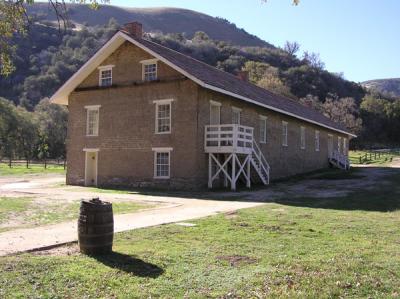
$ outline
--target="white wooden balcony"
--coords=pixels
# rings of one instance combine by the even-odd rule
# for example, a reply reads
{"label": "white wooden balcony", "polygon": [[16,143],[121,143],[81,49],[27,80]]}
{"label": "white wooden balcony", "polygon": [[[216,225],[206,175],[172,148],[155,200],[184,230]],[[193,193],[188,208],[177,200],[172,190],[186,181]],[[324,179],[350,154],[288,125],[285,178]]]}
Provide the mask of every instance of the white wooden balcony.
{"label": "white wooden balcony", "polygon": [[247,154],[251,154],[253,149],[253,128],[251,127],[234,124],[223,124],[219,125],[209,125],[205,126],[205,153],[226,153]]}

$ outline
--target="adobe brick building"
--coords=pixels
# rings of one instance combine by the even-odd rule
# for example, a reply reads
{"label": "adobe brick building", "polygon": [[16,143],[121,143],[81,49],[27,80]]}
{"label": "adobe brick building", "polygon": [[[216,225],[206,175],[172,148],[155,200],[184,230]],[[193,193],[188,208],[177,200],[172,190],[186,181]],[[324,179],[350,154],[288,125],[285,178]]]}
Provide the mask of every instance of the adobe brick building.
{"label": "adobe brick building", "polygon": [[249,187],[254,183],[268,184],[270,180],[328,167],[329,163],[344,168],[348,167],[348,140],[355,136],[340,124],[333,122],[317,112],[292,100],[272,93],[247,82],[243,73],[239,78],[143,38],[141,23],[130,23],[120,30],[76,73],[53,95],[52,102],[68,106],[69,114],[67,149],[68,168],[67,173],[67,183],[73,185],[124,186],[138,187],[193,188],[224,186],[235,189],[239,183]]}

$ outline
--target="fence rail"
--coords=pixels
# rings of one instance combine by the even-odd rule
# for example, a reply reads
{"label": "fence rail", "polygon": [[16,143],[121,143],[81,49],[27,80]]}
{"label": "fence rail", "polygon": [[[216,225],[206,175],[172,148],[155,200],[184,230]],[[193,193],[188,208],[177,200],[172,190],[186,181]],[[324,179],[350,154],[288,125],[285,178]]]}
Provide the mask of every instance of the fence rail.
{"label": "fence rail", "polygon": [[352,163],[361,164],[365,164],[379,162],[392,162],[394,156],[396,156],[400,154],[399,150],[381,149],[379,150],[371,150],[353,151],[350,155],[350,157],[352,161]]}
{"label": "fence rail", "polygon": [[34,165],[38,166],[42,165],[45,169],[49,166],[59,166],[64,168],[65,169],[67,165],[66,160],[64,159],[50,159],[36,160],[16,159],[15,160],[7,158],[2,158],[4,159],[0,159],[0,164],[4,164],[8,166],[9,168],[21,166],[26,166],[24,167],[29,168]]}

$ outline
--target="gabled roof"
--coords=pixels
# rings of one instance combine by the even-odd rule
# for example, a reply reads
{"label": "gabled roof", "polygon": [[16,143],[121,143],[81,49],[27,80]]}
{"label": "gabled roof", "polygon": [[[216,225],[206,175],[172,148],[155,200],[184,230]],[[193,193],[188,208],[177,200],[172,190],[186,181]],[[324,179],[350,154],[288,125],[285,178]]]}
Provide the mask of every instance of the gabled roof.
{"label": "gabled roof", "polygon": [[101,62],[120,46],[124,41],[128,41],[152,55],[195,82],[205,88],[237,98],[269,109],[287,115],[324,127],[346,134],[357,137],[342,125],[331,120],[315,110],[305,106],[296,101],[273,93],[249,82],[244,81],[231,74],[217,69],[211,66],[156,43],[145,39],[137,38],[124,31],[119,31],[76,73],[50,98],[55,103],[68,105],[68,96],[85,78],[99,66]]}

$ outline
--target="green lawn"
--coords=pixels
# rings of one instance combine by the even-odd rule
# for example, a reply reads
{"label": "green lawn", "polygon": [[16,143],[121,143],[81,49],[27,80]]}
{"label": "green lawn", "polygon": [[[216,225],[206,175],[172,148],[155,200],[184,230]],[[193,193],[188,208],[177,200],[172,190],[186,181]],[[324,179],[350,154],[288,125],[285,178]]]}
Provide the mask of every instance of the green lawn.
{"label": "green lawn", "polygon": [[[371,164],[382,165],[386,165],[390,163],[394,157],[398,157],[400,153],[396,152],[386,152],[384,153],[382,152],[379,157],[378,152],[375,156],[375,152],[372,152],[372,156],[370,151],[362,151],[358,150],[360,151],[349,151],[349,157],[351,164],[360,164],[360,156],[361,158],[361,164]],[[367,155],[368,159],[366,161],[364,158],[367,153]]]}
{"label": "green lawn", "polygon": [[[31,198],[14,198],[0,197],[0,225],[6,223],[11,220],[16,224],[12,226],[2,227],[0,226],[0,232],[19,228],[36,226],[57,223],[78,218],[80,201],[68,202],[57,201],[51,202],[46,201],[42,203],[35,201]],[[113,210],[115,214],[132,213],[141,209],[154,207],[155,206],[142,203],[132,202],[115,202],[113,205]]]}
{"label": "green lawn", "polygon": [[235,214],[214,216],[194,221],[195,227],[184,227],[173,224],[116,234],[113,254],[101,257],[88,257],[77,253],[70,255],[46,255],[24,254],[0,259],[0,297],[7,298],[176,298],[235,298],[239,297],[254,298],[398,298],[400,294],[400,234],[400,173],[393,170],[385,180],[368,186],[371,190],[362,189],[340,198],[319,199],[303,198],[284,198],[261,207],[242,210]]}
{"label": "green lawn", "polygon": [[30,164],[29,168],[26,168],[26,165],[22,164],[13,165],[11,169],[7,163],[0,163],[0,176],[6,176],[15,175],[15,176],[27,174],[35,174],[54,173],[58,173],[63,174],[66,172],[63,167],[64,166],[54,165],[47,165],[47,168],[45,169],[43,164]]}

